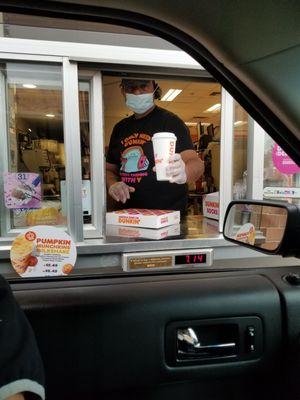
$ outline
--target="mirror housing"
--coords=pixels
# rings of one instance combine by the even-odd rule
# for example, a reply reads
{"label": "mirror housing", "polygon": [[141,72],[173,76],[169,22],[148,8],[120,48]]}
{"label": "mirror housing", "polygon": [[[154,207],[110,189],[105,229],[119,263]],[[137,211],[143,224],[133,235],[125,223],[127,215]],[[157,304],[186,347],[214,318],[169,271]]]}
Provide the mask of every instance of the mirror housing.
{"label": "mirror housing", "polygon": [[224,238],[230,241],[270,255],[281,255],[284,257],[300,257],[300,208],[294,204],[290,204],[285,202],[254,201],[248,200],[240,200],[238,201],[232,201],[227,208],[224,221],[223,232]]}

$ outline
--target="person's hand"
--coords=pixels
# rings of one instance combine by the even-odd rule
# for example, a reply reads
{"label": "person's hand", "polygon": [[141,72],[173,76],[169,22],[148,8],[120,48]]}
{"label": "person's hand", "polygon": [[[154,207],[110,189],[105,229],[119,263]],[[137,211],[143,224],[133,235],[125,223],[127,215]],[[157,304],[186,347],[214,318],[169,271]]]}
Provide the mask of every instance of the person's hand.
{"label": "person's hand", "polygon": [[183,184],[187,182],[187,177],[185,168],[185,164],[180,154],[178,153],[177,153],[172,156],[171,156],[169,160],[169,164],[166,169],[167,176],[169,177],[169,182],[172,183]]}
{"label": "person's hand", "polygon": [[112,198],[119,202],[120,200],[123,204],[124,203],[129,199],[130,199],[130,193],[134,192],[135,188],[129,186],[123,182],[116,182],[110,186],[108,192]]}

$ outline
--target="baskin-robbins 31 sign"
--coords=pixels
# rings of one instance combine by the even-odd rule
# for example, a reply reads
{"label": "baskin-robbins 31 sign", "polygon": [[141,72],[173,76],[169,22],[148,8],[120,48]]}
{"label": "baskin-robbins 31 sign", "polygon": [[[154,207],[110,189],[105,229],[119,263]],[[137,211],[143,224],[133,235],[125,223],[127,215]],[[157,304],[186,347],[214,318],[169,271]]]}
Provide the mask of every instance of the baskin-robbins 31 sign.
{"label": "baskin-robbins 31 sign", "polygon": [[283,174],[291,175],[300,172],[300,168],[284,151],[281,147],[276,144],[275,143],[272,153],[272,157],[273,163],[276,169]]}
{"label": "baskin-robbins 31 sign", "polygon": [[38,277],[67,275],[72,271],[76,261],[77,256],[76,247],[71,237],[64,231],[55,227],[49,226],[36,226],[29,229],[20,235],[13,241],[10,253],[11,262],[13,267],[18,274],[23,277]]}
{"label": "baskin-robbins 31 sign", "polygon": [[41,179],[39,174],[33,173],[12,173],[8,172],[3,174],[4,182],[4,196],[5,204],[6,208],[13,209],[34,209],[41,208]]}

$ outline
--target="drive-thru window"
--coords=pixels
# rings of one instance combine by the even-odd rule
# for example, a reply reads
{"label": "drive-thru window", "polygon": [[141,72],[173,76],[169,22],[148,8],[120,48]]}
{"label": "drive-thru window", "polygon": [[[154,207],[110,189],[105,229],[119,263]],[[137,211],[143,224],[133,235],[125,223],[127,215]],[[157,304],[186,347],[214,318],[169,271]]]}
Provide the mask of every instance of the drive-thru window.
{"label": "drive-thru window", "polygon": [[[130,254],[173,251],[179,267],[184,265],[181,256],[187,256],[188,264],[202,264],[201,249],[208,249],[206,256],[211,259],[213,251],[215,260],[225,260],[232,257],[251,258],[254,253],[246,249],[239,250],[239,255],[233,255],[237,248],[224,241],[221,231],[226,206],[232,199],[255,198],[280,199],[299,203],[300,177],[299,171],[282,151],[214,78],[189,56],[166,42],[134,30],[123,30],[117,27],[83,23],[78,25],[68,20],[68,29],[63,29],[59,22],[45,18],[43,26],[33,17],[6,14],[0,40],[0,176],[1,217],[0,234],[0,254],[4,267],[3,272],[14,277],[8,258],[12,240],[30,227],[44,225],[54,226],[69,233],[76,244],[78,255],[78,266],[72,273],[100,272],[99,267],[111,267],[111,271],[118,271]],[[123,78],[154,80],[163,92],[156,105],[174,113],[182,120],[187,128],[195,150],[205,165],[204,173],[197,181],[189,183],[187,215],[182,219],[179,230],[167,230],[160,236],[152,230],[133,228],[119,230],[106,226],[105,212],[120,209],[107,193],[105,182],[105,162],[112,131],[115,124],[131,114],[119,89]],[[28,195],[29,185],[32,189]]]}

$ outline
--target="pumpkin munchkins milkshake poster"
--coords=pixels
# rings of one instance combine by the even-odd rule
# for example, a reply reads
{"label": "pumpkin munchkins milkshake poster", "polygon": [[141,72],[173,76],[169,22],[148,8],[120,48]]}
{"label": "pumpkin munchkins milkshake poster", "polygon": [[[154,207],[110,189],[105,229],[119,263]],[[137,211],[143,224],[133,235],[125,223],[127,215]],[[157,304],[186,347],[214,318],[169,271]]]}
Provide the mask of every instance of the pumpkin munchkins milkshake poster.
{"label": "pumpkin munchkins milkshake poster", "polygon": [[76,261],[77,254],[75,245],[71,237],[64,231],[55,227],[49,226],[35,226],[18,236],[14,241],[11,248],[10,255],[12,266],[19,275],[23,277],[31,277],[52,276],[67,275],[72,271]]}

